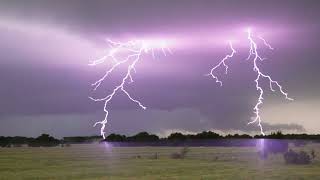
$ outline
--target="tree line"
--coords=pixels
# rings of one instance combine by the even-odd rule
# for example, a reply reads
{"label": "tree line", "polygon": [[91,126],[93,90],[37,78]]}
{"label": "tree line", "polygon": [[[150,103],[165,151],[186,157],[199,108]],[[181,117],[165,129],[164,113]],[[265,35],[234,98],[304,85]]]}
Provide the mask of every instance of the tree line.
{"label": "tree line", "polygon": [[59,140],[47,134],[43,134],[36,138],[24,137],[20,136],[10,137],[6,137],[0,136],[0,147],[12,147],[10,146],[18,147],[23,145],[24,144],[28,145],[30,147],[52,147],[61,144],[61,140]]}
{"label": "tree line", "polygon": [[224,136],[214,132],[210,131],[203,131],[203,132],[195,134],[185,134],[178,132],[171,133],[168,137],[162,138],[161,138],[156,135],[147,133],[148,132],[141,132],[133,136],[127,136],[119,134],[110,134],[110,135],[106,137],[105,141],[114,142],[118,142],[151,141],[156,141],[163,140],[176,141],[197,140],[220,139],[276,139],[299,140],[320,140],[320,134],[284,134],[280,131],[276,132],[272,132],[271,134],[267,135],[256,135],[252,136],[247,134],[230,134],[224,135]]}
{"label": "tree line", "polygon": [[0,136],[0,147],[21,146],[23,143],[31,147],[38,147],[42,146],[45,147],[49,147],[67,144],[76,143],[89,143],[102,141],[113,142],[162,142],[166,141],[171,142],[179,142],[188,141],[207,140],[240,139],[275,139],[298,140],[313,140],[320,141],[320,134],[284,134],[280,131],[272,133],[268,135],[257,135],[253,136],[246,134],[229,134],[224,136],[214,132],[210,131],[205,131],[195,134],[185,134],[178,132],[171,133],[168,137],[161,138],[154,134],[150,134],[147,132],[141,132],[131,136],[122,135],[113,133],[107,136],[105,140],[102,139],[101,136],[85,136],[65,137],[62,139],[57,139],[53,137],[48,134],[43,134],[36,138],[24,137],[21,136],[9,137]]}

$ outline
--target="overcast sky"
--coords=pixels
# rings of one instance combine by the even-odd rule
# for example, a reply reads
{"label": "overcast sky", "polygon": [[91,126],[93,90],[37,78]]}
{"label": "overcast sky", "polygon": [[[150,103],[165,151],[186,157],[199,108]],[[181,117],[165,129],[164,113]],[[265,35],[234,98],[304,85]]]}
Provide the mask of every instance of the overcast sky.
{"label": "overcast sky", "polygon": [[[109,66],[105,64],[98,67],[87,66],[89,62],[105,49],[109,47],[104,39],[125,40],[141,38],[157,38],[174,39],[175,43],[171,47],[173,54],[165,56],[158,51],[154,60],[150,54],[144,54],[136,68],[138,72],[134,76],[135,82],[127,86],[128,91],[147,106],[147,110],[142,110],[121,93],[115,96],[110,106],[110,118],[107,127],[107,133],[133,134],[140,131],[148,131],[162,136],[175,131],[194,133],[205,130],[212,130],[224,133],[243,132],[257,134],[259,130],[257,124],[247,125],[253,115],[253,109],[258,97],[254,82],[256,74],[253,70],[252,60],[246,61],[249,52],[245,29],[250,26],[255,37],[262,36],[274,47],[273,51],[267,49],[257,37],[258,47],[263,57],[268,58],[259,64],[261,69],[278,81],[295,101],[288,101],[278,92],[268,91],[268,83],[264,79],[261,83],[265,89],[264,103],[261,107],[261,116],[266,132],[274,131],[320,133],[320,98],[319,67],[320,1],[281,0],[257,1],[239,0],[180,0],[94,0],[90,1],[80,0],[24,0],[1,0],[0,7],[0,135],[10,135],[37,136],[41,133],[49,133],[57,137],[80,135],[92,135],[99,134],[99,127],[93,128],[94,122],[103,119],[103,103],[92,102],[87,96],[103,97],[118,83],[123,74],[120,67],[100,88],[97,92],[93,92],[90,84],[100,77]],[[228,61],[229,73],[225,75],[222,68],[217,74],[223,82],[222,88],[213,80],[204,75],[230,51],[227,42],[228,38],[234,40],[234,47],[237,51],[236,56]]]}

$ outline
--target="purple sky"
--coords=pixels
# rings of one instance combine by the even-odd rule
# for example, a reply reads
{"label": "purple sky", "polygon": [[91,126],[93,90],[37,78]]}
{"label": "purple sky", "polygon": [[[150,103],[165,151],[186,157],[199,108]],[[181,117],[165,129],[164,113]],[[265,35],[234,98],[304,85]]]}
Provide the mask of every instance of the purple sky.
{"label": "purple sky", "polygon": [[[284,88],[295,101],[289,103],[280,94],[266,91],[265,102],[262,107],[262,117],[266,131],[279,130],[293,132],[319,133],[320,108],[320,76],[318,55],[320,48],[319,36],[320,32],[320,1],[284,0],[255,1],[241,0],[208,1],[146,0],[83,1],[37,0],[23,1],[5,0],[0,2],[0,129],[0,135],[15,135],[36,136],[42,133],[49,133],[58,137],[74,135],[88,135],[99,134],[99,129],[92,127],[93,123],[103,118],[102,103],[95,103],[89,100],[88,96],[100,97],[107,93],[120,78],[121,68],[95,94],[89,85],[102,75],[107,66],[93,67],[87,66],[88,62],[98,55],[107,45],[104,39],[125,40],[132,38],[149,38],[156,37],[174,39],[176,43],[171,47],[173,54],[165,57],[159,53],[155,60],[149,55],[144,55],[143,60],[137,67],[137,74],[134,75],[135,83],[127,87],[130,92],[149,108],[145,111],[141,110],[121,94],[115,97],[110,106],[110,119],[107,129],[108,133],[114,132],[128,134],[144,131],[165,135],[173,131],[194,132],[209,130],[226,133],[235,132],[258,133],[259,128],[255,125],[248,126],[258,94],[254,85],[255,74],[252,70],[252,62],[245,60],[248,54],[248,44],[244,30],[250,25],[255,35],[263,35],[276,50],[270,51],[261,46],[261,53],[268,58],[260,67],[281,83]],[[234,46],[238,53],[229,63],[229,75],[219,74],[224,83],[222,87],[204,74],[231,50],[226,43],[229,38],[235,40]],[[265,88],[269,85],[262,81]]]}

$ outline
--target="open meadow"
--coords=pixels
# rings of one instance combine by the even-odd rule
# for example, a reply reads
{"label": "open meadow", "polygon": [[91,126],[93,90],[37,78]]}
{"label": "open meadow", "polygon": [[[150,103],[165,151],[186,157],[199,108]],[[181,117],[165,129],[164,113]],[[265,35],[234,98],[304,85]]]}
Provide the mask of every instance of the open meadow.
{"label": "open meadow", "polygon": [[[160,179],[291,179],[320,179],[320,159],[317,157],[310,165],[286,165],[281,154],[269,156],[267,160],[260,159],[255,148],[239,147],[190,147],[186,157],[182,159],[178,159],[172,158],[172,154],[180,151],[183,147],[112,147],[106,144],[84,144],[80,145],[71,145],[71,147],[32,148],[28,147],[0,148],[0,179],[63,179]],[[316,155],[320,155],[320,144],[309,144],[301,148],[307,150],[316,149]]]}

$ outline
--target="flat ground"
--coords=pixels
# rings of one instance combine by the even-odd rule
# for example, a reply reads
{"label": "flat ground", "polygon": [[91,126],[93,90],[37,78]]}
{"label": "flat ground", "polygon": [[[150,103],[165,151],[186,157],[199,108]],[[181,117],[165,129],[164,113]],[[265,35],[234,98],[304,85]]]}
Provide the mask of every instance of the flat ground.
{"label": "flat ground", "polygon": [[[182,148],[176,147],[110,147],[107,145],[92,144],[88,145],[71,145],[71,147],[37,148],[20,147],[12,148],[0,148],[0,179],[28,179],[32,180],[37,179],[102,179],[135,179],[140,180],[145,179],[149,180],[158,179],[228,179],[236,180],[243,179],[286,179],[290,180],[299,179],[320,179],[320,145],[312,144],[302,147],[307,151],[315,150],[318,156],[316,160],[310,165],[286,165],[281,155],[274,155],[265,160],[260,160],[257,154],[257,150],[253,148],[195,147],[189,148],[190,151],[185,159],[171,159],[170,155],[175,152],[179,152]],[[158,159],[154,158],[157,153]]]}

